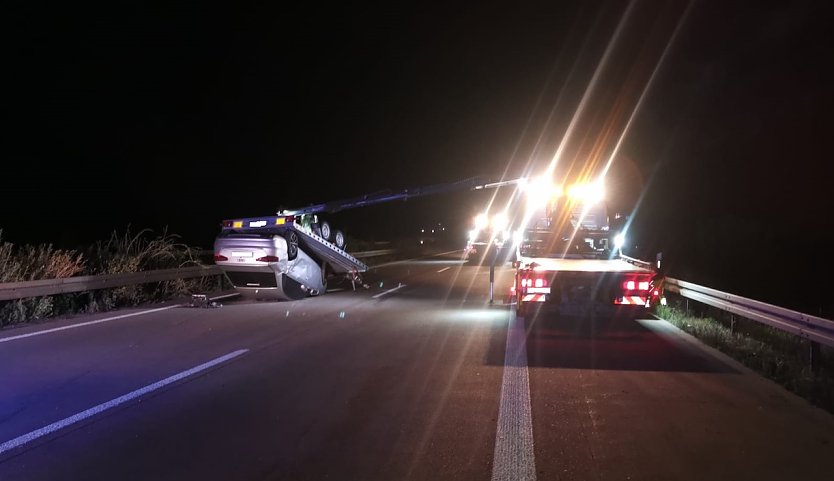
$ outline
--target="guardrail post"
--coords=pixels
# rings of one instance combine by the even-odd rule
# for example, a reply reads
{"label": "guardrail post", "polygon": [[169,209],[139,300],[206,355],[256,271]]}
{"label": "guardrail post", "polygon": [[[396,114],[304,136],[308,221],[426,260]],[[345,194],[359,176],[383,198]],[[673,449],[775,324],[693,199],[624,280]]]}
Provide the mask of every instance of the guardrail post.
{"label": "guardrail post", "polygon": [[730,314],[730,323],[731,333],[735,334],[736,321],[735,316],[734,314]]}
{"label": "guardrail post", "polygon": [[811,369],[814,374],[818,373],[822,361],[821,356],[821,350],[820,343],[812,341],[811,340],[810,345],[809,360]]}

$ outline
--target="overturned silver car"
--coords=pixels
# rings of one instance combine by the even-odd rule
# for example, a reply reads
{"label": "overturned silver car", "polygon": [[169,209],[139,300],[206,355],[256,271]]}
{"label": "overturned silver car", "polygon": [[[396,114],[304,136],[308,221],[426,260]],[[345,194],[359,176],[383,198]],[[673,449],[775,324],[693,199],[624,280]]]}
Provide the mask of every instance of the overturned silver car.
{"label": "overturned silver car", "polygon": [[[225,273],[237,292],[246,297],[261,299],[290,300],[319,295],[326,292],[328,275],[334,274],[356,275],[367,270],[367,266],[335,244],[328,241],[313,229],[297,220],[296,216],[271,216],[224,221],[222,230],[216,238],[214,244],[214,261]],[[338,241],[344,247],[343,238]]]}

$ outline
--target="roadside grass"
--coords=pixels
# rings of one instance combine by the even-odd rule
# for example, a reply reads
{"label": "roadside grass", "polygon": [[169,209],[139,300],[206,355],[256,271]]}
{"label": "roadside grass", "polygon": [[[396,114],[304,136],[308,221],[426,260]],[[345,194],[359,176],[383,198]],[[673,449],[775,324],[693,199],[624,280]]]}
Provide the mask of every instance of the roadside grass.
{"label": "roadside grass", "polygon": [[[0,230],[0,282],[4,283],[92,275],[130,273],[150,270],[205,265],[198,257],[198,250],[180,242],[179,236],[164,231],[157,236],[148,228],[132,234],[129,227],[124,233],[113,232],[109,239],[97,242],[83,251],[55,249],[52,245],[33,245],[16,246],[2,240],[2,230]],[[193,293],[201,293],[219,289],[217,277],[205,278],[183,279],[91,291],[6,301],[0,301],[0,327],[64,315],[105,311],[116,308],[158,302]]]}
{"label": "roadside grass", "polygon": [[821,345],[819,358],[814,361],[816,369],[812,369],[810,360],[811,342],[799,337],[750,320],[737,318],[728,321],[720,311],[709,314],[689,313],[681,304],[658,307],[654,310],[656,315],[697,338],[706,344],[728,355],[759,374],[774,381],[813,404],[834,414],[834,349]]}

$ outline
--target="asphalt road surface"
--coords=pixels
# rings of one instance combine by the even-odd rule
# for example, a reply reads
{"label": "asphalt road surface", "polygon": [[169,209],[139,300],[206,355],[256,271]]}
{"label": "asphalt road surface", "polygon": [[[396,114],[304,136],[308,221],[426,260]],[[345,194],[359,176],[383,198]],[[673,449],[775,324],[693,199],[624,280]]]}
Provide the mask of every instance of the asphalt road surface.
{"label": "asphalt road surface", "polygon": [[321,297],[291,302],[261,302],[226,297],[219,308],[197,308],[175,303],[46,322],[0,332],[0,480],[723,480],[822,480],[834,474],[834,417],[709,349],[660,319],[619,317],[580,321],[545,315],[520,319],[502,301],[511,281],[507,267],[498,269],[495,304],[488,305],[488,267],[463,265],[454,254],[378,267],[367,275],[368,290],[335,290]]}

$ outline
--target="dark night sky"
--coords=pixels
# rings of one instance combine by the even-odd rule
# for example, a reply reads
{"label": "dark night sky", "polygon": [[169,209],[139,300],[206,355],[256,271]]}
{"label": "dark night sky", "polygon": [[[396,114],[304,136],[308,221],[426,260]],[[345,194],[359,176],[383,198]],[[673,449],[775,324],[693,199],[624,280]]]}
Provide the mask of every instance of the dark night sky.
{"label": "dark night sky", "polygon": [[[6,10],[5,79],[1,229],[4,240],[71,247],[107,237],[114,230],[167,227],[189,244],[209,247],[222,218],[273,213],[278,205],[294,207],[391,188],[395,190],[481,175],[518,177],[528,168],[540,169],[551,159],[618,23],[622,28],[560,164],[560,176],[578,172],[599,149],[609,153],[668,44],[668,49],[607,178],[616,209],[634,212],[633,236],[647,258],[660,249],[678,277],[801,309],[831,312],[832,239],[830,144],[832,120],[832,9],[827,2],[633,2],[568,2],[313,4],[300,6],[277,2],[208,5],[198,2],[141,2],[22,4]],[[424,222],[465,223],[483,198],[465,193],[346,212],[333,217],[353,236],[378,237]]]}

